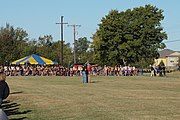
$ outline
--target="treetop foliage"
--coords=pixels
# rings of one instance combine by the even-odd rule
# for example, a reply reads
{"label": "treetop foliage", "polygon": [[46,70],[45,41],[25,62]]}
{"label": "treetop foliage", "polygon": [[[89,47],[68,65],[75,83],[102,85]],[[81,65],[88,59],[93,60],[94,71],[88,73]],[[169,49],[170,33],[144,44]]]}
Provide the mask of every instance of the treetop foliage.
{"label": "treetop foliage", "polygon": [[107,15],[101,19],[101,23],[99,24],[99,28],[96,32],[93,37],[93,45],[95,52],[95,59],[100,62],[104,64],[110,65],[115,64],[113,65],[120,64],[132,64],[138,62],[143,59],[147,59],[151,58],[152,59],[158,57],[158,49],[161,48],[161,49],[165,47],[165,44],[162,43],[163,40],[167,39],[167,36],[165,32],[164,32],[160,22],[164,19],[163,12],[163,10],[159,9],[154,6],[148,5],[143,6],[145,7],[140,7],[120,12],[117,10],[111,10],[108,15]]}
{"label": "treetop foliage", "polygon": [[[36,40],[37,39],[29,39],[28,34],[26,31],[21,28],[15,28],[9,24],[6,24],[6,26],[0,28],[0,65],[8,65],[9,63],[13,61],[32,54],[37,54],[44,57],[51,59],[58,62],[60,61],[60,50],[61,46],[60,41],[53,41],[53,37],[51,35],[47,35],[41,36]],[[63,64],[59,63],[62,65],[67,66],[73,63],[73,50],[70,45],[70,43],[64,43],[63,52],[64,50],[64,62]],[[86,50],[87,50],[89,46],[89,40],[88,42],[87,38],[80,38],[78,41],[77,48],[79,49],[77,49],[79,53],[83,52],[83,54],[78,54],[84,57],[81,58],[85,59],[89,59],[88,55],[86,55]],[[82,62],[80,59],[79,62]]]}

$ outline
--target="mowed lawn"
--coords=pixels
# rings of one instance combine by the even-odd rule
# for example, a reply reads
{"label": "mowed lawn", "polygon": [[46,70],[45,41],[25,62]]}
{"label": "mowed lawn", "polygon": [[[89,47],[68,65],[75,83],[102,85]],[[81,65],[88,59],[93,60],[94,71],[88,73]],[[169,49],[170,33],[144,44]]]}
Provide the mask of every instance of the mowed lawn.
{"label": "mowed lawn", "polygon": [[6,112],[11,120],[180,120],[180,72],[176,72],[167,75],[167,77],[160,77],[138,76],[130,76],[126,77],[122,76],[91,76],[91,83],[85,84],[81,84],[81,77],[61,77],[57,76],[43,77],[32,76],[22,77],[7,77],[7,81],[10,87],[11,93],[7,100],[5,100],[3,105]]}

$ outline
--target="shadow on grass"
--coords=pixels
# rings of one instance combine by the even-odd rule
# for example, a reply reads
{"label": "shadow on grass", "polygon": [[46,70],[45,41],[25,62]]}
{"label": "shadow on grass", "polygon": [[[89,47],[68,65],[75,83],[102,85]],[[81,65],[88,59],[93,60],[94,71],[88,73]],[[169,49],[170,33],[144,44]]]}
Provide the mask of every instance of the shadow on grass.
{"label": "shadow on grass", "polygon": [[18,92],[13,92],[9,94],[19,94],[24,92],[20,91]]}
{"label": "shadow on grass", "polygon": [[[4,102],[3,100],[2,107],[4,110],[4,111],[8,117],[9,119],[10,120],[23,120],[28,118],[24,115],[26,114],[30,112],[31,112],[31,110],[27,110],[23,111],[20,110],[20,104],[17,103],[9,100],[5,100]],[[12,94],[16,94],[21,93],[23,92],[18,92],[14,93],[10,93]]]}
{"label": "shadow on grass", "polygon": [[90,83],[98,83],[102,81],[93,81],[95,80],[88,82]]}

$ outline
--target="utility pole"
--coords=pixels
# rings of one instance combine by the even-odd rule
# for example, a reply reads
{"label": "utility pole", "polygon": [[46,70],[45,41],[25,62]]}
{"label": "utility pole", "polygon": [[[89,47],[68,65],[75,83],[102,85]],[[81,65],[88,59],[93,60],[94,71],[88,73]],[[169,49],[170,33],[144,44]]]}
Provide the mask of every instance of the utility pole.
{"label": "utility pole", "polygon": [[67,25],[73,27],[74,33],[74,64],[76,64],[76,27],[81,27],[81,25],[77,25],[76,24],[72,25]]}
{"label": "utility pole", "polygon": [[60,29],[61,33],[60,36],[61,34],[60,38],[61,36],[61,53],[60,56],[61,54],[60,58],[60,62],[63,66],[63,41],[64,43],[63,38],[63,26],[64,24],[68,24],[69,23],[64,23],[63,21],[63,17],[65,16],[61,16],[61,22],[55,24],[60,24],[61,26],[61,31]]}

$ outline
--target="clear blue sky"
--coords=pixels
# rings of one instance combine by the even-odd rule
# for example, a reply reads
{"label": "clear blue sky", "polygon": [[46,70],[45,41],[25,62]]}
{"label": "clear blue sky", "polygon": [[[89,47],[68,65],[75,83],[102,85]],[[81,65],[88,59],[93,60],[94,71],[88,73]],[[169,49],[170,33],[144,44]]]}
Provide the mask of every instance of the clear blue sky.
{"label": "clear blue sky", "polygon": [[[18,27],[22,28],[28,32],[30,39],[35,38],[36,40],[39,36],[46,35],[52,35],[55,41],[60,40],[60,30],[59,26],[55,23],[60,21],[60,16],[64,16],[64,22],[68,22],[70,24],[79,24],[82,26],[79,28],[77,28],[78,33],[76,38],[87,37],[90,41],[90,38],[96,31],[100,22],[101,18],[108,14],[109,11],[115,9],[120,11],[124,11],[128,9],[131,9],[135,7],[143,6],[146,4],[150,4],[164,10],[165,19],[161,22],[164,29],[168,35],[167,48],[178,51],[180,51],[180,9],[179,4],[180,6],[180,0],[173,0],[175,1],[167,0],[110,0],[0,0],[0,27],[5,26],[6,23],[9,23],[15,27]],[[73,43],[73,28],[65,25],[64,28],[64,38],[65,42]]]}

